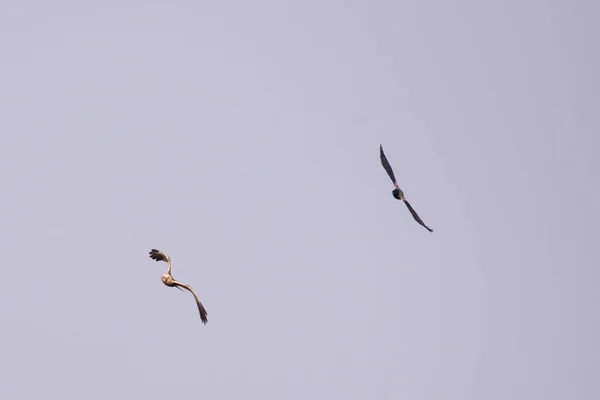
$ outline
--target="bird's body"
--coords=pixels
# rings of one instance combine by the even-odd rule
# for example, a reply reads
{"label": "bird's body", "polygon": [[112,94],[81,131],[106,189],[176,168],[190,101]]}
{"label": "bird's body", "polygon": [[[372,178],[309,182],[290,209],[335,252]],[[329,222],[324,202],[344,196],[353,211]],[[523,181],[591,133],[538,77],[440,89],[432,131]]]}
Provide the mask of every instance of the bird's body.
{"label": "bird's body", "polygon": [[380,159],[383,167],[392,181],[394,185],[394,190],[392,191],[393,197],[404,202],[415,221],[425,228],[430,232],[434,231],[426,225],[421,219],[416,212],[412,207],[408,201],[407,201],[403,192],[400,188],[398,184],[393,171],[383,151],[382,145],[380,145]]}
{"label": "bird's body", "polygon": [[171,272],[171,260],[169,256],[165,253],[155,249],[152,249],[149,254],[151,258],[157,261],[164,261],[168,263],[168,269],[166,273],[161,276],[161,280],[166,286],[171,287],[176,287],[181,290],[184,289],[189,291],[193,295],[197,305],[200,315],[202,321],[205,325],[207,322],[207,313],[205,309],[199,300],[196,294],[192,288],[188,285],[177,281],[173,279]]}

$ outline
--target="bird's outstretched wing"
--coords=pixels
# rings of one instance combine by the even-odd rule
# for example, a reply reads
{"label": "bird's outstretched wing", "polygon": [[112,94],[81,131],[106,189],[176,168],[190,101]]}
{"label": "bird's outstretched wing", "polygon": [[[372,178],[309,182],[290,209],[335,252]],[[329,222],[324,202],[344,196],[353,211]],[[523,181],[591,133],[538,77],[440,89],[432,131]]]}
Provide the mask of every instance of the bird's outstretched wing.
{"label": "bird's outstretched wing", "polygon": [[380,155],[381,163],[383,167],[386,171],[388,175],[396,187],[398,187],[396,179],[393,171],[385,155],[381,144],[380,147]]}
{"label": "bird's outstretched wing", "polygon": [[167,254],[156,249],[152,249],[149,253],[151,258],[157,261],[161,261],[170,262],[170,258]]}
{"label": "bird's outstretched wing", "polygon": [[190,286],[188,285],[174,280],[173,285],[177,287],[181,287],[191,292],[195,299],[200,315],[202,321],[205,325],[207,322],[207,313],[201,302],[199,300],[196,294]]}
{"label": "bird's outstretched wing", "polygon": [[409,202],[405,199],[403,200],[413,217],[417,223],[426,228],[429,232],[433,232],[433,230],[427,226],[425,224],[412,207]]}

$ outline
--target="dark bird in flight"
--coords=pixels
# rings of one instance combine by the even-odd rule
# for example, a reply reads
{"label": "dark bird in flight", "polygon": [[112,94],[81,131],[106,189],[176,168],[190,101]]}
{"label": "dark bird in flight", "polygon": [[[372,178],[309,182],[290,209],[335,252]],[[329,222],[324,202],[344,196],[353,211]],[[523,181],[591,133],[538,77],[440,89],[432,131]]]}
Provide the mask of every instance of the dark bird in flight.
{"label": "dark bird in flight", "polygon": [[404,202],[415,220],[418,223],[425,228],[430,232],[433,232],[433,230],[427,226],[425,224],[415,211],[410,204],[406,199],[403,192],[399,187],[395,177],[392,169],[385,155],[381,144],[380,146],[380,156],[381,162],[383,167],[386,171],[393,183],[395,188],[392,193],[395,198]]}
{"label": "dark bird in flight", "polygon": [[171,274],[171,260],[169,256],[165,253],[156,249],[152,249],[149,253],[151,258],[157,261],[164,261],[168,263],[168,269],[166,273],[161,276],[161,281],[167,286],[172,287],[176,287],[181,290],[181,288],[185,289],[192,293],[195,299],[200,315],[202,321],[205,325],[207,322],[207,313],[205,309],[199,300],[196,294],[190,286],[188,285],[174,280]]}

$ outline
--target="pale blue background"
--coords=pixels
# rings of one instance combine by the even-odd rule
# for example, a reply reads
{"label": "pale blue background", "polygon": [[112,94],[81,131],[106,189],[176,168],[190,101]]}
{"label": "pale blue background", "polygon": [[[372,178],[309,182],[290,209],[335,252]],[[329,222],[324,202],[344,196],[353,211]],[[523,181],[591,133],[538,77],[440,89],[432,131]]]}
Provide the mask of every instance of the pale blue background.
{"label": "pale blue background", "polygon": [[[594,400],[600,398],[599,190],[599,2],[590,1],[228,1],[96,1],[4,1],[0,8],[0,131],[2,135],[0,232],[3,272],[0,294],[0,398],[5,399],[269,399]],[[172,255],[174,277],[193,286],[208,310],[209,324],[202,326],[191,295],[164,286],[159,280],[166,267],[147,258],[153,246]],[[378,161],[381,142],[408,198],[434,234],[417,225],[403,205],[391,197],[392,185]]]}

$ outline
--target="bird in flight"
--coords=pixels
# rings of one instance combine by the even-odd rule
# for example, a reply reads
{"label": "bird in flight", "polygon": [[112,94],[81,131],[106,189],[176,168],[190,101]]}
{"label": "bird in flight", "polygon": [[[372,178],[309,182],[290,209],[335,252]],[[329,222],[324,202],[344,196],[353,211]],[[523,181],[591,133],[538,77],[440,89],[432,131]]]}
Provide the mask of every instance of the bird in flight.
{"label": "bird in flight", "polygon": [[166,273],[161,276],[161,281],[167,286],[172,287],[176,287],[181,290],[181,288],[185,289],[192,293],[195,299],[200,315],[202,321],[205,325],[207,322],[207,313],[205,309],[199,300],[196,294],[190,286],[188,285],[174,280],[171,274],[171,260],[169,256],[165,253],[156,249],[152,249],[149,253],[151,259],[158,261],[164,261],[168,263],[168,269]]}
{"label": "bird in flight", "polygon": [[418,215],[406,199],[403,192],[399,187],[395,177],[392,169],[385,155],[381,144],[380,146],[380,156],[381,162],[383,167],[386,171],[393,183],[395,188],[392,193],[395,198],[404,202],[409,210],[415,221],[425,228],[430,232],[434,231],[426,225]]}

